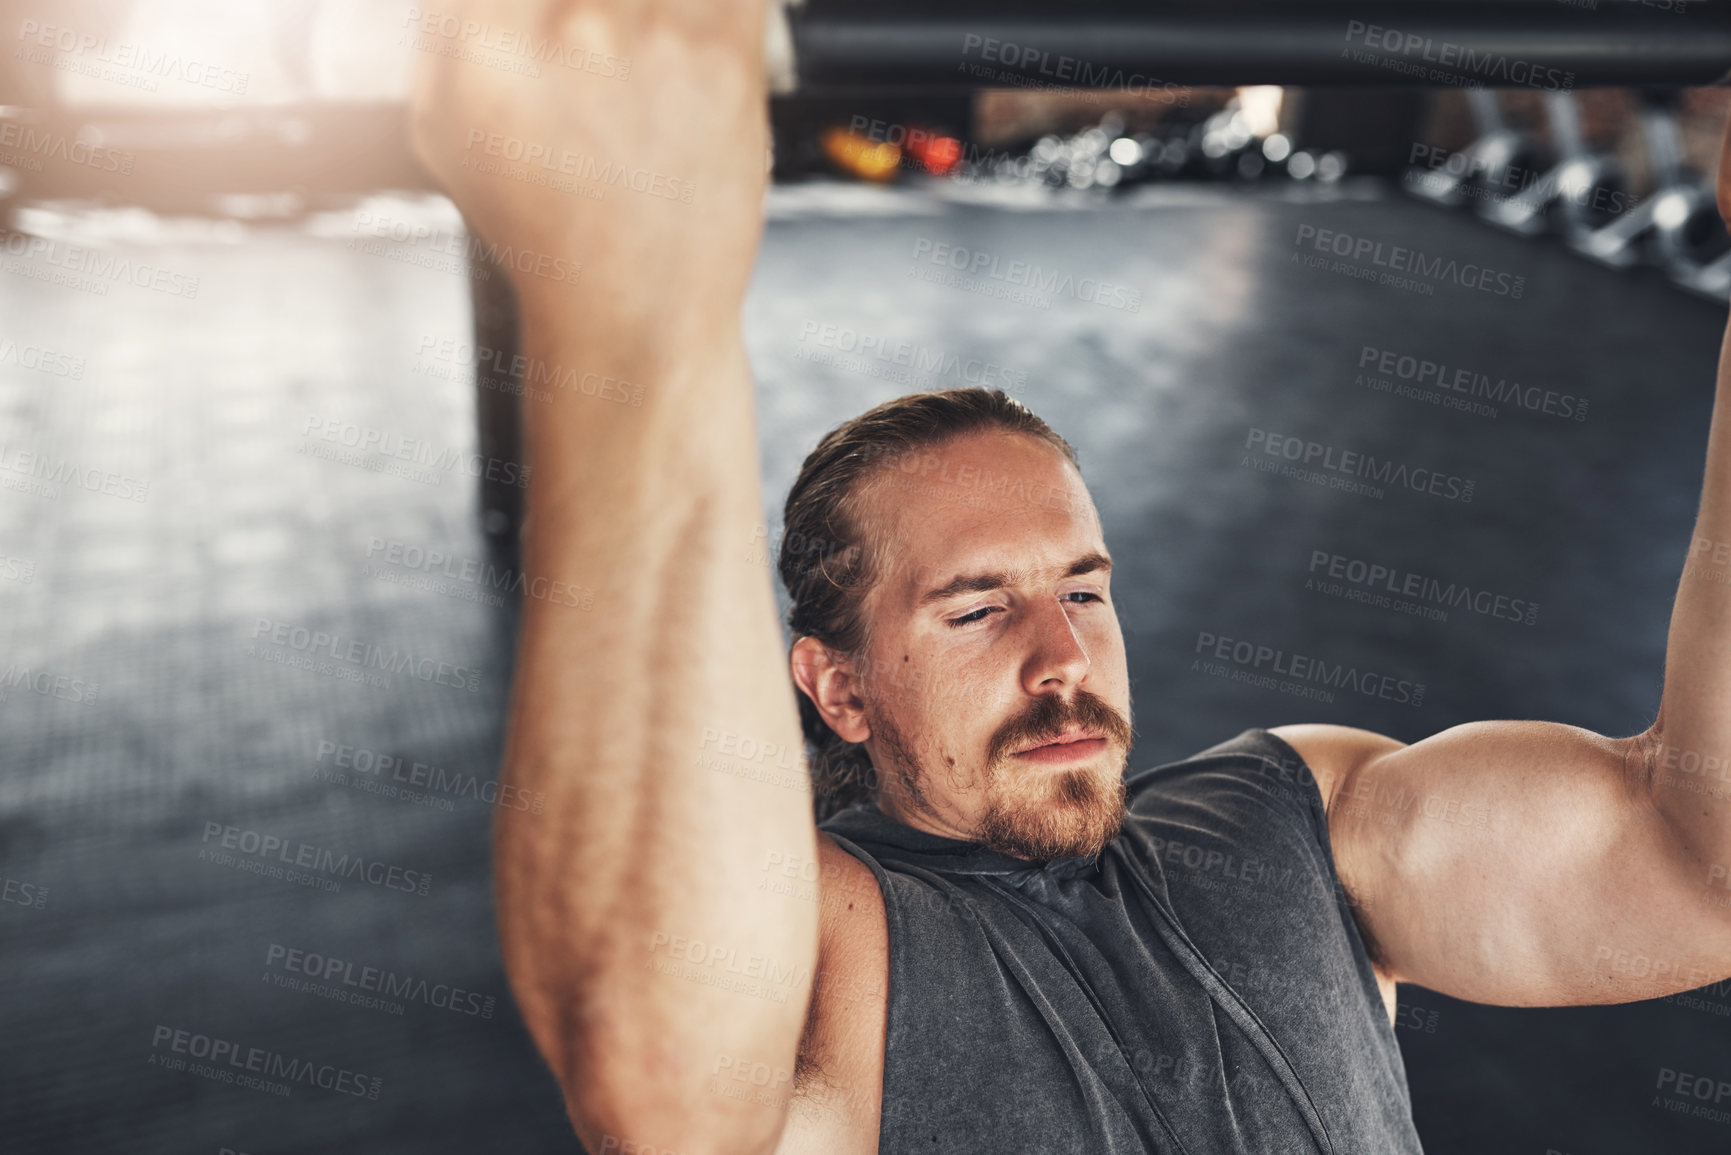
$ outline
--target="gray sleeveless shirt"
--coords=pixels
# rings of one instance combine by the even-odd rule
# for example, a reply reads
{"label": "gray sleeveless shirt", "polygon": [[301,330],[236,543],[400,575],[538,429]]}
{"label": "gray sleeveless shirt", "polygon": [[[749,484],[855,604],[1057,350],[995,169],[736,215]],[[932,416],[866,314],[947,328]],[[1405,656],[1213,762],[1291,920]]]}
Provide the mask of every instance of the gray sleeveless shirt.
{"label": "gray sleeveless shirt", "polygon": [[868,803],[840,812],[821,826],[871,869],[883,892],[889,931],[889,1004],[879,1151],[891,1155],[1053,1155],[1312,1153],[1419,1154],[1402,1059],[1365,948],[1333,864],[1322,801],[1310,772],[1292,746],[1264,730],[1253,729],[1188,759],[1128,775],[1129,816],[1098,860],[1063,859],[1041,866],[904,826]]}

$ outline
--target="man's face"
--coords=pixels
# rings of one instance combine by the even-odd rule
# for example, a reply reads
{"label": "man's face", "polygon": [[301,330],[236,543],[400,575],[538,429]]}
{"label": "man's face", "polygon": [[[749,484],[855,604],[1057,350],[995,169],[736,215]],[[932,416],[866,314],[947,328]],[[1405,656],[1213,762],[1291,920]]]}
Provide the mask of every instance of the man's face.
{"label": "man's face", "polygon": [[1029,861],[1097,854],[1118,828],[1124,813],[1122,777],[1131,740],[1129,691],[1123,641],[1109,587],[1110,565],[1095,508],[1079,474],[1057,449],[1033,437],[993,431],[962,437],[908,459],[898,459],[866,484],[860,513],[875,543],[876,581],[865,602],[869,641],[858,692],[871,733],[864,743],[878,772],[881,809],[917,829],[976,842]]}

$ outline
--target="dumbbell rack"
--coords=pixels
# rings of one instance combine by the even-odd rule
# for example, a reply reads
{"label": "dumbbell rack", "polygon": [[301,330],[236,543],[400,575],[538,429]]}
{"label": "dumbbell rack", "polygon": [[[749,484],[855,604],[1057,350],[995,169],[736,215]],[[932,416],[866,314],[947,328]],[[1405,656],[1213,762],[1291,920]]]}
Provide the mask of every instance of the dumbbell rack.
{"label": "dumbbell rack", "polygon": [[[1404,183],[1416,196],[1449,206],[1475,204],[1479,215],[1492,224],[1528,236],[1556,234],[1577,253],[1608,267],[1658,266],[1678,287],[1719,302],[1731,302],[1731,241],[1717,209],[1713,183],[1684,164],[1675,90],[1642,90],[1638,122],[1653,186],[1647,197],[1633,199],[1616,159],[1586,150],[1572,93],[1547,93],[1547,106],[1556,163],[1537,180],[1505,195],[1473,196],[1501,186],[1510,156],[1538,154],[1537,144],[1512,131],[1501,118],[1493,91],[1468,93],[1479,137],[1457,155],[1463,162],[1446,172],[1411,170]],[[1585,205],[1616,204],[1620,211],[1595,216]]]}

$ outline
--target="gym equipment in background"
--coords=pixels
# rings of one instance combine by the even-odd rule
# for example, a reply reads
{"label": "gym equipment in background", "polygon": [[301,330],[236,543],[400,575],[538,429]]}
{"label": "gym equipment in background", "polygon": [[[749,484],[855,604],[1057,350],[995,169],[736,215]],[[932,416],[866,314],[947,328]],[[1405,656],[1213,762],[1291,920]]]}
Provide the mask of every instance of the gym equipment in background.
{"label": "gym equipment in background", "polygon": [[[1521,158],[1536,155],[1533,142],[1504,123],[1494,91],[1467,92],[1480,136],[1456,154],[1436,152],[1430,159],[1445,158],[1438,169],[1412,168],[1402,182],[1415,196],[1450,207],[1475,202],[1483,219],[1525,235],[1560,234],[1570,248],[1599,263],[1619,269],[1657,265],[1678,286],[1720,302],[1731,300],[1731,238],[1717,209],[1713,180],[1686,165],[1679,121],[1680,91],[1669,88],[1639,88],[1637,118],[1647,172],[1646,195],[1636,198],[1630,178],[1616,159],[1586,148],[1577,105],[1572,93],[1548,93],[1546,107],[1556,155],[1554,165],[1534,181]],[[1499,185],[1515,190],[1499,195]]]}
{"label": "gym equipment in background", "polygon": [[1557,228],[1574,244],[1608,224],[1633,204],[1623,167],[1609,154],[1589,150],[1585,144],[1577,101],[1573,92],[1549,92],[1544,95],[1555,164],[1511,195],[1483,206],[1482,215],[1494,224],[1527,236]]}
{"label": "gym equipment in background", "polygon": [[1652,186],[1651,193],[1631,209],[1608,224],[1575,239],[1572,246],[1585,255],[1604,264],[1620,268],[1639,263],[1650,254],[1643,247],[1649,240],[1655,245],[1651,255],[1672,267],[1690,251],[1685,236],[1704,210],[1711,211],[1717,223],[1711,186],[1684,167],[1680,133],[1675,118],[1675,96],[1646,90],[1641,95],[1638,118]]}
{"label": "gym equipment in background", "polygon": [[1731,242],[1717,207],[1713,181],[1684,165],[1681,133],[1677,121],[1678,97],[1671,91],[1643,91],[1640,117],[1641,133],[1655,190],[1628,215],[1646,218],[1655,256],[1678,285],[1724,301],[1731,293]]}
{"label": "gym equipment in background", "polygon": [[1404,0],[1400,3],[1345,4],[1335,0],[1244,0],[1205,6],[1137,0],[806,0],[783,15],[791,63],[780,91],[806,92],[1017,87],[1105,88],[1158,85],[1525,85],[1548,88],[1664,83],[1681,86],[1716,84],[1731,70],[1731,14],[1720,0],[1699,0],[1683,8],[1607,2],[1588,14],[1550,0]]}
{"label": "gym equipment in background", "polygon": [[1473,200],[1495,203],[1507,197],[1512,174],[1533,171],[1537,153],[1533,142],[1505,124],[1495,92],[1482,87],[1469,89],[1464,93],[1479,134],[1467,148],[1455,153],[1426,157],[1441,162],[1409,170],[1405,183],[1412,194],[1445,206],[1458,206]]}

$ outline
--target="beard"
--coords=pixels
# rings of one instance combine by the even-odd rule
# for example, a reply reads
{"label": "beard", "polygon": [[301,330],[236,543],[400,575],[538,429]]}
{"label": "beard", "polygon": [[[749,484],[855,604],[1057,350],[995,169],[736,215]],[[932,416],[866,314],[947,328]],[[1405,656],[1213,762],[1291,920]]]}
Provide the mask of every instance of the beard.
{"label": "beard", "polygon": [[[978,783],[954,781],[955,760],[945,756],[953,788],[982,791],[985,804],[969,840],[986,848],[1022,860],[1044,863],[1059,858],[1096,858],[1119,830],[1127,810],[1124,772],[1133,732],[1130,721],[1096,695],[1080,689],[1070,698],[1042,697],[1000,727],[989,743],[984,772]],[[931,785],[906,737],[885,717],[870,718],[872,733],[895,766],[894,773],[879,776],[881,788],[896,789],[911,809],[934,815]],[[1077,726],[1103,735],[1107,739],[1105,760],[1093,766],[1050,771],[1016,764],[1015,752],[1055,740],[1064,730]]]}

